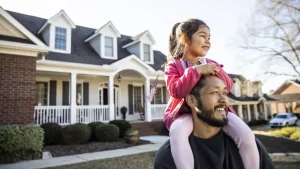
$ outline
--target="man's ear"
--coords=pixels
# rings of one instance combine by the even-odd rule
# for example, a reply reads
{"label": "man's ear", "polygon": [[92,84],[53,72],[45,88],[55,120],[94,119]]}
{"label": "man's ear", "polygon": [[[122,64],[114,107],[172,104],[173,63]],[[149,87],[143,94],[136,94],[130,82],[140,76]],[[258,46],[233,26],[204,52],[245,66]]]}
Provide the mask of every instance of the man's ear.
{"label": "man's ear", "polygon": [[189,93],[186,97],[186,102],[189,106],[190,108],[194,109],[194,108],[198,106],[195,104],[197,104],[195,96],[194,96],[190,94]]}

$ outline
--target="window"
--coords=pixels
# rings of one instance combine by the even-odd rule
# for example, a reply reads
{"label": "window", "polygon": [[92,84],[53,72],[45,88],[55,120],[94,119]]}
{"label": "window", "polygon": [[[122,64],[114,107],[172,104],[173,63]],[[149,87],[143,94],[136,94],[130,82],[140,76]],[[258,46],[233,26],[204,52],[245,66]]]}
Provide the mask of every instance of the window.
{"label": "window", "polygon": [[143,45],[144,55],[144,61],[150,62],[150,45],[146,44]]}
{"label": "window", "polygon": [[105,56],[111,56],[112,58],[113,54],[113,49],[114,51],[113,46],[113,38],[111,37],[105,37]]}
{"label": "window", "polygon": [[83,101],[83,99],[82,95],[83,97],[82,92],[82,84],[77,84],[76,89],[76,101],[77,105],[82,105]]}
{"label": "window", "polygon": [[55,49],[66,50],[66,29],[64,28],[56,27],[55,34]]}
{"label": "window", "polygon": [[134,86],[133,89],[134,95],[133,93],[134,99],[133,103],[134,105],[134,112],[138,113],[139,111],[139,106],[142,105],[140,106],[144,105],[142,103],[142,91],[140,86]]}
{"label": "window", "polygon": [[36,105],[41,106],[46,106],[48,103],[48,98],[47,100],[48,96],[47,98],[48,94],[47,95],[48,91],[48,83],[46,82],[37,82],[36,85],[37,94],[36,96],[37,100],[36,98],[37,102]]}

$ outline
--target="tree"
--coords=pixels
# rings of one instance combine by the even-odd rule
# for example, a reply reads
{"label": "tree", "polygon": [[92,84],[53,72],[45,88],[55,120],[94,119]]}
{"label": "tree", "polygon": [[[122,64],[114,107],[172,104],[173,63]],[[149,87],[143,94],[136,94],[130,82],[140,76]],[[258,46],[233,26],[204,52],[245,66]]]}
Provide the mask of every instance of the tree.
{"label": "tree", "polygon": [[275,75],[282,75],[300,78],[300,0],[258,0],[256,6],[256,10],[251,21],[246,27],[245,31],[242,35],[244,43],[241,48],[252,51],[258,52],[259,56],[255,55],[251,55],[251,59],[255,61],[261,60],[264,63],[265,73]]}

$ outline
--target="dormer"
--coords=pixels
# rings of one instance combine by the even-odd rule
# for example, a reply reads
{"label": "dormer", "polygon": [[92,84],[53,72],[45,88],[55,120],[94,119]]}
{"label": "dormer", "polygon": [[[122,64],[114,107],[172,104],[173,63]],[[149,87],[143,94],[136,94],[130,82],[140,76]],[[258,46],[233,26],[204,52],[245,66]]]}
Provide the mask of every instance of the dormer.
{"label": "dormer", "polygon": [[100,28],[96,30],[95,30],[94,34],[89,37],[85,40],[85,42],[89,42],[90,44],[99,55],[101,58],[108,59],[114,59],[114,60],[118,59],[118,45],[117,41],[121,36],[121,35],[112,23],[111,21],[110,21]]}
{"label": "dormer", "polygon": [[126,48],[131,54],[135,54],[137,56],[146,63],[149,64],[154,64],[153,51],[153,45],[156,43],[153,37],[149,31],[147,30],[136,36],[131,38],[132,40],[133,41],[123,46],[122,48]]}
{"label": "dormer", "polygon": [[50,51],[62,53],[71,53],[71,41],[72,29],[76,29],[76,25],[73,22],[64,11],[65,10],[61,10],[60,12],[53,16],[49,19],[47,21],[41,28],[38,32],[38,34],[41,34],[46,44],[50,47]]}

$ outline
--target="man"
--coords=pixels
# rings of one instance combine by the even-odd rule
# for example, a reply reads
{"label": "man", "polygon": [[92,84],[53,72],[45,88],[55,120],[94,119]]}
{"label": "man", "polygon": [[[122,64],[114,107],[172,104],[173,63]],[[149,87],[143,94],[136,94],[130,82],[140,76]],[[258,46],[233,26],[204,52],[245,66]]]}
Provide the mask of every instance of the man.
{"label": "man", "polygon": [[[189,140],[193,153],[195,165],[195,168],[208,169],[243,169],[244,167],[236,144],[229,136],[225,134],[221,128],[227,124],[226,116],[228,112],[228,99],[226,93],[227,88],[223,81],[216,76],[203,76],[195,86],[191,92],[186,98],[187,106],[192,113],[194,121],[194,129],[192,134],[190,135]],[[159,150],[156,156],[154,167],[154,169],[175,169],[176,167],[171,152],[170,143],[168,140]],[[257,140],[257,145],[260,156],[260,169],[271,169],[275,168],[267,152],[261,142]]]}

